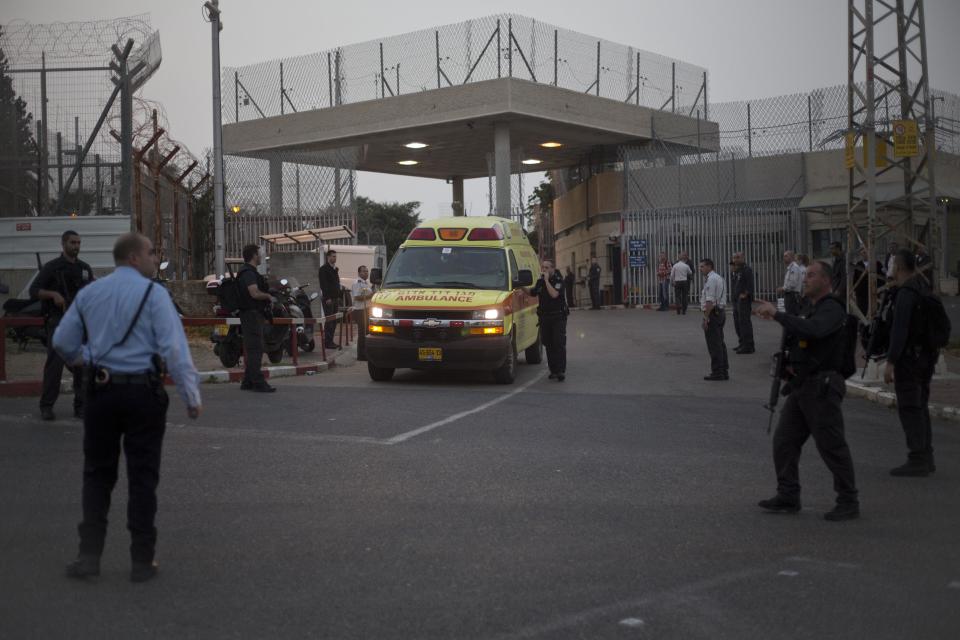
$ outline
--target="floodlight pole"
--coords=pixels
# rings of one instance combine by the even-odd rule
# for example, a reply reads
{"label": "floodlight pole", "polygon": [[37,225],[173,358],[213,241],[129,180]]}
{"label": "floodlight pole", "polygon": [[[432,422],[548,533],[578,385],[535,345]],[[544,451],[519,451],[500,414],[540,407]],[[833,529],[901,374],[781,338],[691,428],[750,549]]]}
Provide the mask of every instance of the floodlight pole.
{"label": "floodlight pole", "polygon": [[214,222],[215,244],[215,269],[217,274],[225,273],[224,188],[221,110],[220,63],[219,46],[219,33],[222,27],[218,0],[210,0],[204,4],[211,24],[212,44],[212,85],[214,180]]}

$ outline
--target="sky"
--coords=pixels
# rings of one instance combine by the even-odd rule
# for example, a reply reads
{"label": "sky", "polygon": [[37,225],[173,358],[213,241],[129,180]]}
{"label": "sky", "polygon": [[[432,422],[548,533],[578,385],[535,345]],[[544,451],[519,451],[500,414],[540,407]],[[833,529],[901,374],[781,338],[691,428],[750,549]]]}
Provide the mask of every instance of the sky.
{"label": "sky", "polygon": [[[779,96],[847,83],[847,3],[843,0],[598,0],[517,1],[487,0],[479,2],[408,0],[401,4],[360,0],[333,3],[314,0],[220,0],[224,26],[221,36],[221,63],[225,68],[303,54],[499,13],[517,13],[592,36],[672,57],[708,69],[711,103]],[[143,96],[163,103],[174,138],[185,143],[197,156],[212,145],[210,26],[204,20],[199,0],[2,0],[0,25],[17,19],[35,23],[99,19],[150,13],[152,26],[160,31],[163,65],[143,89]],[[929,66],[932,87],[960,94],[960,0],[928,0],[925,4]],[[451,199],[451,188],[444,181],[359,173],[356,193],[381,201],[420,201],[422,217],[435,217]],[[486,213],[487,180],[466,180],[465,202],[469,212]],[[529,175],[528,190],[539,174]]]}

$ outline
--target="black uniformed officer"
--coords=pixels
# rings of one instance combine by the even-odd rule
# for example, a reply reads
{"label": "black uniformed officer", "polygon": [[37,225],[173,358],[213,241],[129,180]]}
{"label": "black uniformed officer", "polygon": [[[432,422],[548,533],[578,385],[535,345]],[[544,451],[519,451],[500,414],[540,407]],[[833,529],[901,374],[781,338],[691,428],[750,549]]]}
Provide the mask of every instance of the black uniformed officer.
{"label": "black uniformed officer", "polygon": [[897,286],[893,293],[893,314],[884,377],[885,383],[894,383],[899,417],[906,439],[908,458],[906,463],[890,470],[891,475],[901,477],[925,477],[936,470],[932,442],[932,432],[929,408],[930,385],[940,351],[925,344],[919,309],[922,296],[930,293],[930,286],[925,275],[919,271],[916,259],[909,250],[903,249],[895,254],[893,277]]}
{"label": "black uniformed officer", "polygon": [[599,285],[601,273],[601,268],[595,256],[592,256],[587,278],[591,301],[591,310],[599,310],[601,306],[600,288]]}
{"label": "black uniformed officer", "polygon": [[801,509],[798,463],[803,445],[811,435],[823,460],[833,475],[837,496],[835,508],[824,515],[825,519],[835,521],[859,518],[859,503],[851,454],[845,439],[841,402],[845,392],[845,379],[838,371],[842,364],[844,332],[846,313],[844,306],[831,292],[832,268],[824,262],[816,261],[807,270],[804,283],[808,304],[798,317],[779,311],[769,302],[759,302],[756,312],[760,317],[777,320],[783,326],[788,335],[787,396],[773,440],[773,451],[778,483],[776,497],[758,502],[760,507],[769,511],[795,513]]}
{"label": "black uniformed officer", "polygon": [[751,308],[754,297],[754,274],[752,269],[745,261],[744,252],[736,252],[732,259],[731,282],[732,298],[730,303],[733,307],[734,326],[739,343],[734,352],[740,354],[751,354],[755,352],[754,337],[751,315]]}
{"label": "black uniformed officer", "polygon": [[[46,321],[47,349],[47,358],[44,366],[42,392],[40,403],[41,419],[50,421],[55,420],[53,408],[60,391],[62,375],[65,364],[63,360],[52,347],[52,337],[63,316],[81,288],[94,280],[93,272],[89,265],[78,258],[82,238],[74,231],[65,231],[61,236],[62,252],[61,256],[44,264],[30,288],[30,297],[42,300],[43,313]],[[73,375],[74,415],[79,418],[83,418],[83,394],[81,390],[82,371],[70,368]]]}
{"label": "black uniformed officer", "polygon": [[542,342],[546,349],[548,365],[550,372],[549,378],[561,381],[565,380],[566,358],[566,323],[568,312],[565,299],[563,276],[554,267],[551,260],[543,260],[541,264],[541,277],[530,291],[531,295],[538,295],[539,303],[537,312],[540,320],[540,333]]}
{"label": "black uniformed officer", "polygon": [[262,263],[258,245],[246,245],[242,251],[242,255],[245,262],[237,274],[240,296],[240,318],[245,354],[245,370],[240,389],[258,392],[275,392],[276,388],[266,382],[261,369],[263,348],[264,310],[272,301],[267,281],[256,269]]}
{"label": "black uniformed officer", "polygon": [[79,526],[79,557],[66,568],[68,577],[80,579],[99,575],[106,534],[112,491],[118,478],[119,455],[122,446],[126,459],[126,473],[129,489],[126,524],[131,536],[131,581],[140,582],[152,579],[158,573],[154,559],[157,536],[155,522],[161,455],[169,400],[163,385],[164,370],[169,371],[192,419],[201,413],[199,381],[181,323],[170,297],[150,279],[156,271],[157,259],[151,241],[137,232],[120,236],[113,249],[116,271],[81,291],[51,338],[55,348],[69,363],[83,363],[87,379],[83,445],[83,519]]}

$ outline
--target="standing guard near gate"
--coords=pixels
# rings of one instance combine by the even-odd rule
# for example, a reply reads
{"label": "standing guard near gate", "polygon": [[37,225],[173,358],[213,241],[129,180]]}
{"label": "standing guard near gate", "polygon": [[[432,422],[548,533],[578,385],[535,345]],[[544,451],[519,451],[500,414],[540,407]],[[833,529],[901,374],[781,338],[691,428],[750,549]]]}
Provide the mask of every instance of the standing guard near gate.
{"label": "standing guard near gate", "polygon": [[539,318],[541,339],[546,349],[548,365],[550,372],[549,378],[564,382],[566,365],[566,323],[569,310],[566,304],[564,289],[564,277],[554,268],[553,261],[543,260],[541,264],[541,276],[529,293],[538,296],[539,301],[537,313]]}
{"label": "standing guard near gate", "polygon": [[[62,255],[44,264],[30,288],[30,296],[41,300],[47,339],[47,355],[43,372],[42,394],[39,402],[42,419],[46,421],[56,420],[53,407],[60,392],[61,381],[65,363],[52,346],[52,337],[61,320],[81,288],[93,281],[94,277],[91,266],[78,258],[82,239],[76,231],[68,230],[61,235]],[[83,394],[81,390],[82,371],[68,366],[73,376],[73,396],[74,417],[83,418]]]}

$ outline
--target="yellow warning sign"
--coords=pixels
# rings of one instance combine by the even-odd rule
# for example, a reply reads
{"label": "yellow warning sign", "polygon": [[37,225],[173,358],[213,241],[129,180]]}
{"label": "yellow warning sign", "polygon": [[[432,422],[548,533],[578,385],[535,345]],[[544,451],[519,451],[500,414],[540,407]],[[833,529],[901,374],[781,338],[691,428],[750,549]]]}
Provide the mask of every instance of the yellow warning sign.
{"label": "yellow warning sign", "polygon": [[852,131],[845,134],[845,168],[850,169],[854,168],[855,164],[855,135]]}
{"label": "yellow warning sign", "polygon": [[[878,134],[875,138],[876,145],[875,156],[875,167],[878,169],[886,168],[888,166],[887,153],[888,146],[886,138],[885,138]],[[868,162],[868,157],[865,146],[862,155],[864,167]]]}
{"label": "yellow warning sign", "polygon": [[918,134],[918,130],[916,121],[910,120],[895,120],[893,123],[894,157],[898,158],[905,157],[913,157],[919,155]]}

